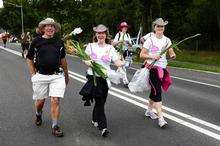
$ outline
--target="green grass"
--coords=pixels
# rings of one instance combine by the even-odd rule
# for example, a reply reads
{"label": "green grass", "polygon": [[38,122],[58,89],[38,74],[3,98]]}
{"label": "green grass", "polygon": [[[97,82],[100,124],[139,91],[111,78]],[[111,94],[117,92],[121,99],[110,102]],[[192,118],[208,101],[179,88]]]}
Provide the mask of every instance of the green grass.
{"label": "green grass", "polygon": [[179,67],[184,68],[193,69],[207,71],[215,72],[220,73],[220,66],[216,66],[208,65],[200,64],[188,62],[174,61],[170,61],[169,64],[169,66],[175,67]]}
{"label": "green grass", "polygon": [[[220,52],[202,51],[197,51],[199,52],[193,51],[184,50],[180,52],[176,52],[177,57],[176,60],[172,61],[169,61],[169,66],[185,68],[191,69],[202,70],[207,71],[216,72],[220,73]],[[135,55],[134,61],[137,62],[143,62],[143,60],[141,60],[136,56]]]}
{"label": "green grass", "polygon": [[205,51],[197,51],[199,52],[191,51],[184,50],[181,52],[176,52],[177,56],[176,60],[182,62],[189,62],[199,64],[215,66],[220,66],[220,52],[213,52],[209,51],[211,52]]}
{"label": "green grass", "polygon": [[197,51],[199,52],[193,51],[184,50],[180,52],[176,52],[177,56],[176,60],[175,61],[171,61],[169,62],[169,66],[178,67],[193,69],[208,71],[216,72],[220,73],[220,52],[202,51]]}

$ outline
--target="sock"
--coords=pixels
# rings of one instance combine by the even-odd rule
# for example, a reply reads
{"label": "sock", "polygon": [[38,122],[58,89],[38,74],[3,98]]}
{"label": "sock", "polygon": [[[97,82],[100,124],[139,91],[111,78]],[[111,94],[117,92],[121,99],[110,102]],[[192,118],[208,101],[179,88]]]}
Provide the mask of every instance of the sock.
{"label": "sock", "polygon": [[164,120],[163,116],[162,116],[157,119],[161,120]]}
{"label": "sock", "polygon": [[52,128],[57,125],[58,125],[58,121],[56,120],[52,120]]}

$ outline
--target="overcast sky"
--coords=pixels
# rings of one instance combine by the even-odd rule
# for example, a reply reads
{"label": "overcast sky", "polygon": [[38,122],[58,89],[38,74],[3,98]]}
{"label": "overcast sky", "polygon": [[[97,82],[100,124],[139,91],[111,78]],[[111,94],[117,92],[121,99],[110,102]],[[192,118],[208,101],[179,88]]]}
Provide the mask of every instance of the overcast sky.
{"label": "overcast sky", "polygon": [[4,7],[3,6],[3,2],[4,1],[0,0],[0,8]]}

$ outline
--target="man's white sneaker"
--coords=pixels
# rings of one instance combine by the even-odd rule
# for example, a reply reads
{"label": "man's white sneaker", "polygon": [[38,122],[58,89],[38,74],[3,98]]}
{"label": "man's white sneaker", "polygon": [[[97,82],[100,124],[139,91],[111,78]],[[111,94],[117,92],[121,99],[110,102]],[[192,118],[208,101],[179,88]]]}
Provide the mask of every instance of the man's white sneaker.
{"label": "man's white sneaker", "polygon": [[91,123],[92,123],[94,127],[98,127],[98,122],[91,121]]}
{"label": "man's white sneaker", "polygon": [[154,120],[155,119],[159,118],[158,117],[154,112],[150,110],[146,110],[145,115],[145,116],[149,117]]}
{"label": "man's white sneaker", "polygon": [[161,117],[158,119],[158,125],[162,128],[164,128],[168,123],[163,119],[165,118]]}

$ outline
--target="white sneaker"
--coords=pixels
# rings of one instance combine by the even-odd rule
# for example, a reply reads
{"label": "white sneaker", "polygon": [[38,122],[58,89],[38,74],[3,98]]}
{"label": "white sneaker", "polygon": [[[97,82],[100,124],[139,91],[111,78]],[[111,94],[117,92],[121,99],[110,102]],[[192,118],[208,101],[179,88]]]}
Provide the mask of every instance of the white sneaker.
{"label": "white sneaker", "polygon": [[146,110],[145,115],[145,116],[149,117],[154,120],[155,119],[159,118],[158,117],[152,110]]}
{"label": "white sneaker", "polygon": [[98,127],[98,122],[91,121],[91,123],[92,123],[94,127]]}
{"label": "white sneaker", "polygon": [[158,120],[158,124],[161,128],[165,127],[168,123],[165,121],[163,117],[160,117]]}
{"label": "white sneaker", "polygon": [[106,129],[108,128],[104,128],[103,130],[102,128],[101,134],[103,137],[107,137],[109,133],[110,132]]}

